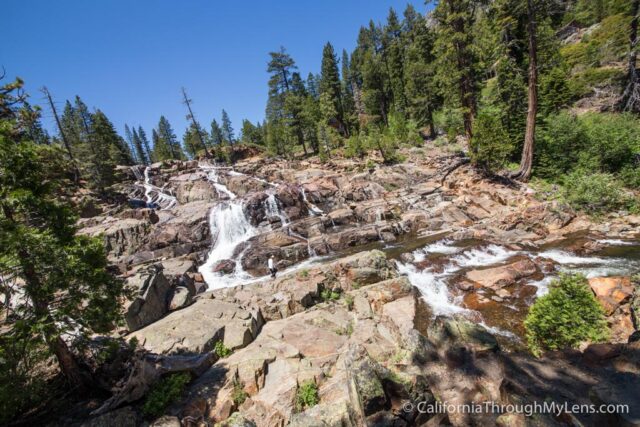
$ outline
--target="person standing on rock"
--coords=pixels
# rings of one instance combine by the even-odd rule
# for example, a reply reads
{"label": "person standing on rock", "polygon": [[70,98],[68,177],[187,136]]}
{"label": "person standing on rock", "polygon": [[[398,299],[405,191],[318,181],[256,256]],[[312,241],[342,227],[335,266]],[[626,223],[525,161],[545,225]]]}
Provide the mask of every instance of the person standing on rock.
{"label": "person standing on rock", "polygon": [[276,277],[277,270],[275,267],[274,262],[274,258],[272,254],[268,260],[268,268],[271,274],[271,277],[274,278]]}

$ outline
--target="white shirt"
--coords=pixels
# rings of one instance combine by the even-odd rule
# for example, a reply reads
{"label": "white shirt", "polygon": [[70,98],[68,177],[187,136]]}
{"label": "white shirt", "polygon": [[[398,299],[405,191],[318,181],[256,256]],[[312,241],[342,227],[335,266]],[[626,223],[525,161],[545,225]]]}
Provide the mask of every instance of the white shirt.
{"label": "white shirt", "polygon": [[274,259],[270,258],[268,260],[268,267],[269,269],[273,269],[273,260]]}

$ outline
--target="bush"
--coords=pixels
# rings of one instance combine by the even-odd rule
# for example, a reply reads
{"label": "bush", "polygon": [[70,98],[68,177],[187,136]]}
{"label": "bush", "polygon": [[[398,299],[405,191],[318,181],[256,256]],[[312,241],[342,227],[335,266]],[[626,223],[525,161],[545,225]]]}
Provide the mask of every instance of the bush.
{"label": "bush", "polygon": [[247,392],[244,389],[242,385],[239,381],[235,380],[233,383],[233,387],[232,398],[233,401],[236,406],[237,407],[243,404],[247,398],[248,396]]}
{"label": "bush", "polygon": [[580,116],[580,124],[585,134],[589,149],[583,165],[604,172],[614,173],[619,171],[625,166],[633,162],[634,154],[640,153],[640,121],[631,114],[592,113]]}
{"label": "bush", "polygon": [[214,346],[214,352],[219,358],[223,358],[231,354],[232,352],[231,350],[224,345],[223,341],[216,341],[215,345]]}
{"label": "bush", "polygon": [[319,403],[319,399],[318,390],[316,384],[311,380],[302,384],[298,389],[296,395],[296,410],[301,411],[314,406]]}
{"label": "bush", "polygon": [[192,377],[186,372],[172,374],[163,378],[155,385],[147,396],[143,405],[142,410],[147,417],[154,418],[161,416],[166,408],[180,397],[184,391],[186,386],[190,381]]}
{"label": "bush", "polygon": [[528,347],[533,354],[538,356],[545,350],[557,350],[569,347],[574,349],[583,341],[598,342],[604,341],[608,336],[608,328],[604,315],[604,310],[594,296],[585,277],[581,275],[564,275],[552,283],[548,294],[536,300],[530,309],[524,323],[526,331]]}
{"label": "bush", "polygon": [[490,170],[496,170],[504,166],[512,149],[509,136],[500,119],[500,113],[497,109],[491,108],[484,108],[479,113],[474,123],[473,130],[473,137],[471,142],[472,160],[477,164]]}
{"label": "bush", "polygon": [[464,124],[462,110],[458,109],[443,108],[442,110],[434,113],[434,123],[437,129],[442,130],[447,136],[449,141],[455,142],[456,136],[464,134]]}
{"label": "bush", "polygon": [[556,178],[571,171],[578,166],[579,153],[585,150],[587,138],[577,117],[566,112],[559,113],[549,116],[537,133],[534,159],[535,163],[535,174],[540,177]]}
{"label": "bush", "polygon": [[621,184],[610,174],[600,173],[591,173],[579,170],[568,175],[563,179],[564,183],[563,195],[566,201],[575,209],[596,215],[623,208],[629,203],[623,192]]}
{"label": "bush", "polygon": [[535,174],[540,177],[554,178],[577,169],[583,169],[592,172],[619,173],[634,174],[628,170],[635,167],[634,163],[636,154],[640,153],[640,120],[629,114],[595,113],[585,114],[577,117],[565,112],[548,117],[537,135]]}

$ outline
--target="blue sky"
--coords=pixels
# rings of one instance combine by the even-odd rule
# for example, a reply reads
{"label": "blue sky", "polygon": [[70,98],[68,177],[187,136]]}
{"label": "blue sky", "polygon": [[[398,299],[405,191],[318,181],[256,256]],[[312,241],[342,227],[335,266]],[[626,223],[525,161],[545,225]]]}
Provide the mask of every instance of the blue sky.
{"label": "blue sky", "polygon": [[[339,54],[343,48],[350,52],[355,45],[359,27],[372,20],[383,23],[391,6],[401,15],[407,3],[413,4],[419,12],[427,11],[423,1],[391,0],[253,1],[171,0],[3,0],[3,22],[0,28],[0,65],[5,68],[8,78],[22,76],[33,103],[40,104],[44,101],[38,89],[46,84],[60,106],[77,94],[92,108],[101,108],[122,133],[125,123],[150,129],[156,126],[161,113],[167,117],[180,138],[186,128],[185,109],[180,100],[180,88],[184,86],[193,100],[195,113],[200,122],[208,129],[212,118],[219,118],[223,107],[228,111],[237,132],[244,117],[254,122],[263,118],[267,92],[266,64],[269,52],[285,46],[296,62],[304,77],[309,71],[318,72],[323,44],[330,40]],[[44,120],[47,129],[53,129],[53,122],[47,108]]]}

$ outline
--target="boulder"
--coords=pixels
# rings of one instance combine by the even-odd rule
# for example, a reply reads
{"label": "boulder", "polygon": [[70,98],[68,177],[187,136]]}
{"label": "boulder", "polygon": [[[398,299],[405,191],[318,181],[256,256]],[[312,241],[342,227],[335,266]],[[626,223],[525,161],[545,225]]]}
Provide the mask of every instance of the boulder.
{"label": "boulder", "polygon": [[236,262],[232,260],[226,259],[222,260],[217,263],[211,268],[212,272],[217,273],[226,274],[230,274],[234,271],[236,266]]}
{"label": "boulder", "polygon": [[640,426],[640,402],[637,397],[640,396],[640,375],[631,373],[613,373],[607,380],[599,383],[591,388],[589,395],[593,403],[597,405],[626,405],[629,411],[619,411],[612,415],[615,419],[615,425],[626,426]]}
{"label": "boulder", "polygon": [[591,289],[606,311],[607,315],[611,315],[620,305],[629,301],[633,294],[634,290],[629,277],[613,276],[615,277],[600,277],[588,279]]}
{"label": "boulder", "polygon": [[499,288],[510,285],[523,278],[529,277],[537,272],[536,264],[528,258],[525,258],[504,266],[469,271],[465,274],[467,279],[478,284],[479,286],[493,288]]}
{"label": "boulder", "polygon": [[131,254],[140,249],[150,231],[151,224],[145,220],[130,218],[123,219],[110,217],[102,223],[93,226],[80,229],[78,233],[91,236],[102,236],[105,245],[105,249],[108,253],[110,258],[114,259],[126,254]]}
{"label": "boulder", "polygon": [[141,419],[141,415],[128,405],[124,407],[111,411],[90,419],[80,424],[80,427],[112,427],[116,426],[121,427],[137,427]]}
{"label": "boulder", "polygon": [[159,319],[167,312],[169,293],[172,285],[163,273],[161,265],[154,265],[130,278],[126,281],[126,286],[135,290],[137,294],[127,307],[125,313],[125,320],[130,331],[135,331]]}
{"label": "boulder", "polygon": [[183,308],[187,306],[192,303],[192,294],[187,287],[179,286],[174,289],[172,295],[171,294],[168,310],[171,311]]}
{"label": "boulder", "polygon": [[256,337],[262,326],[263,320],[259,310],[250,310],[234,303],[203,297],[188,307],[181,310],[175,311],[158,321],[129,335],[127,339],[135,337],[144,348],[154,353],[165,354],[186,352],[191,353],[199,353],[212,351],[217,341],[223,341],[226,347],[232,349],[240,348],[248,344]]}

